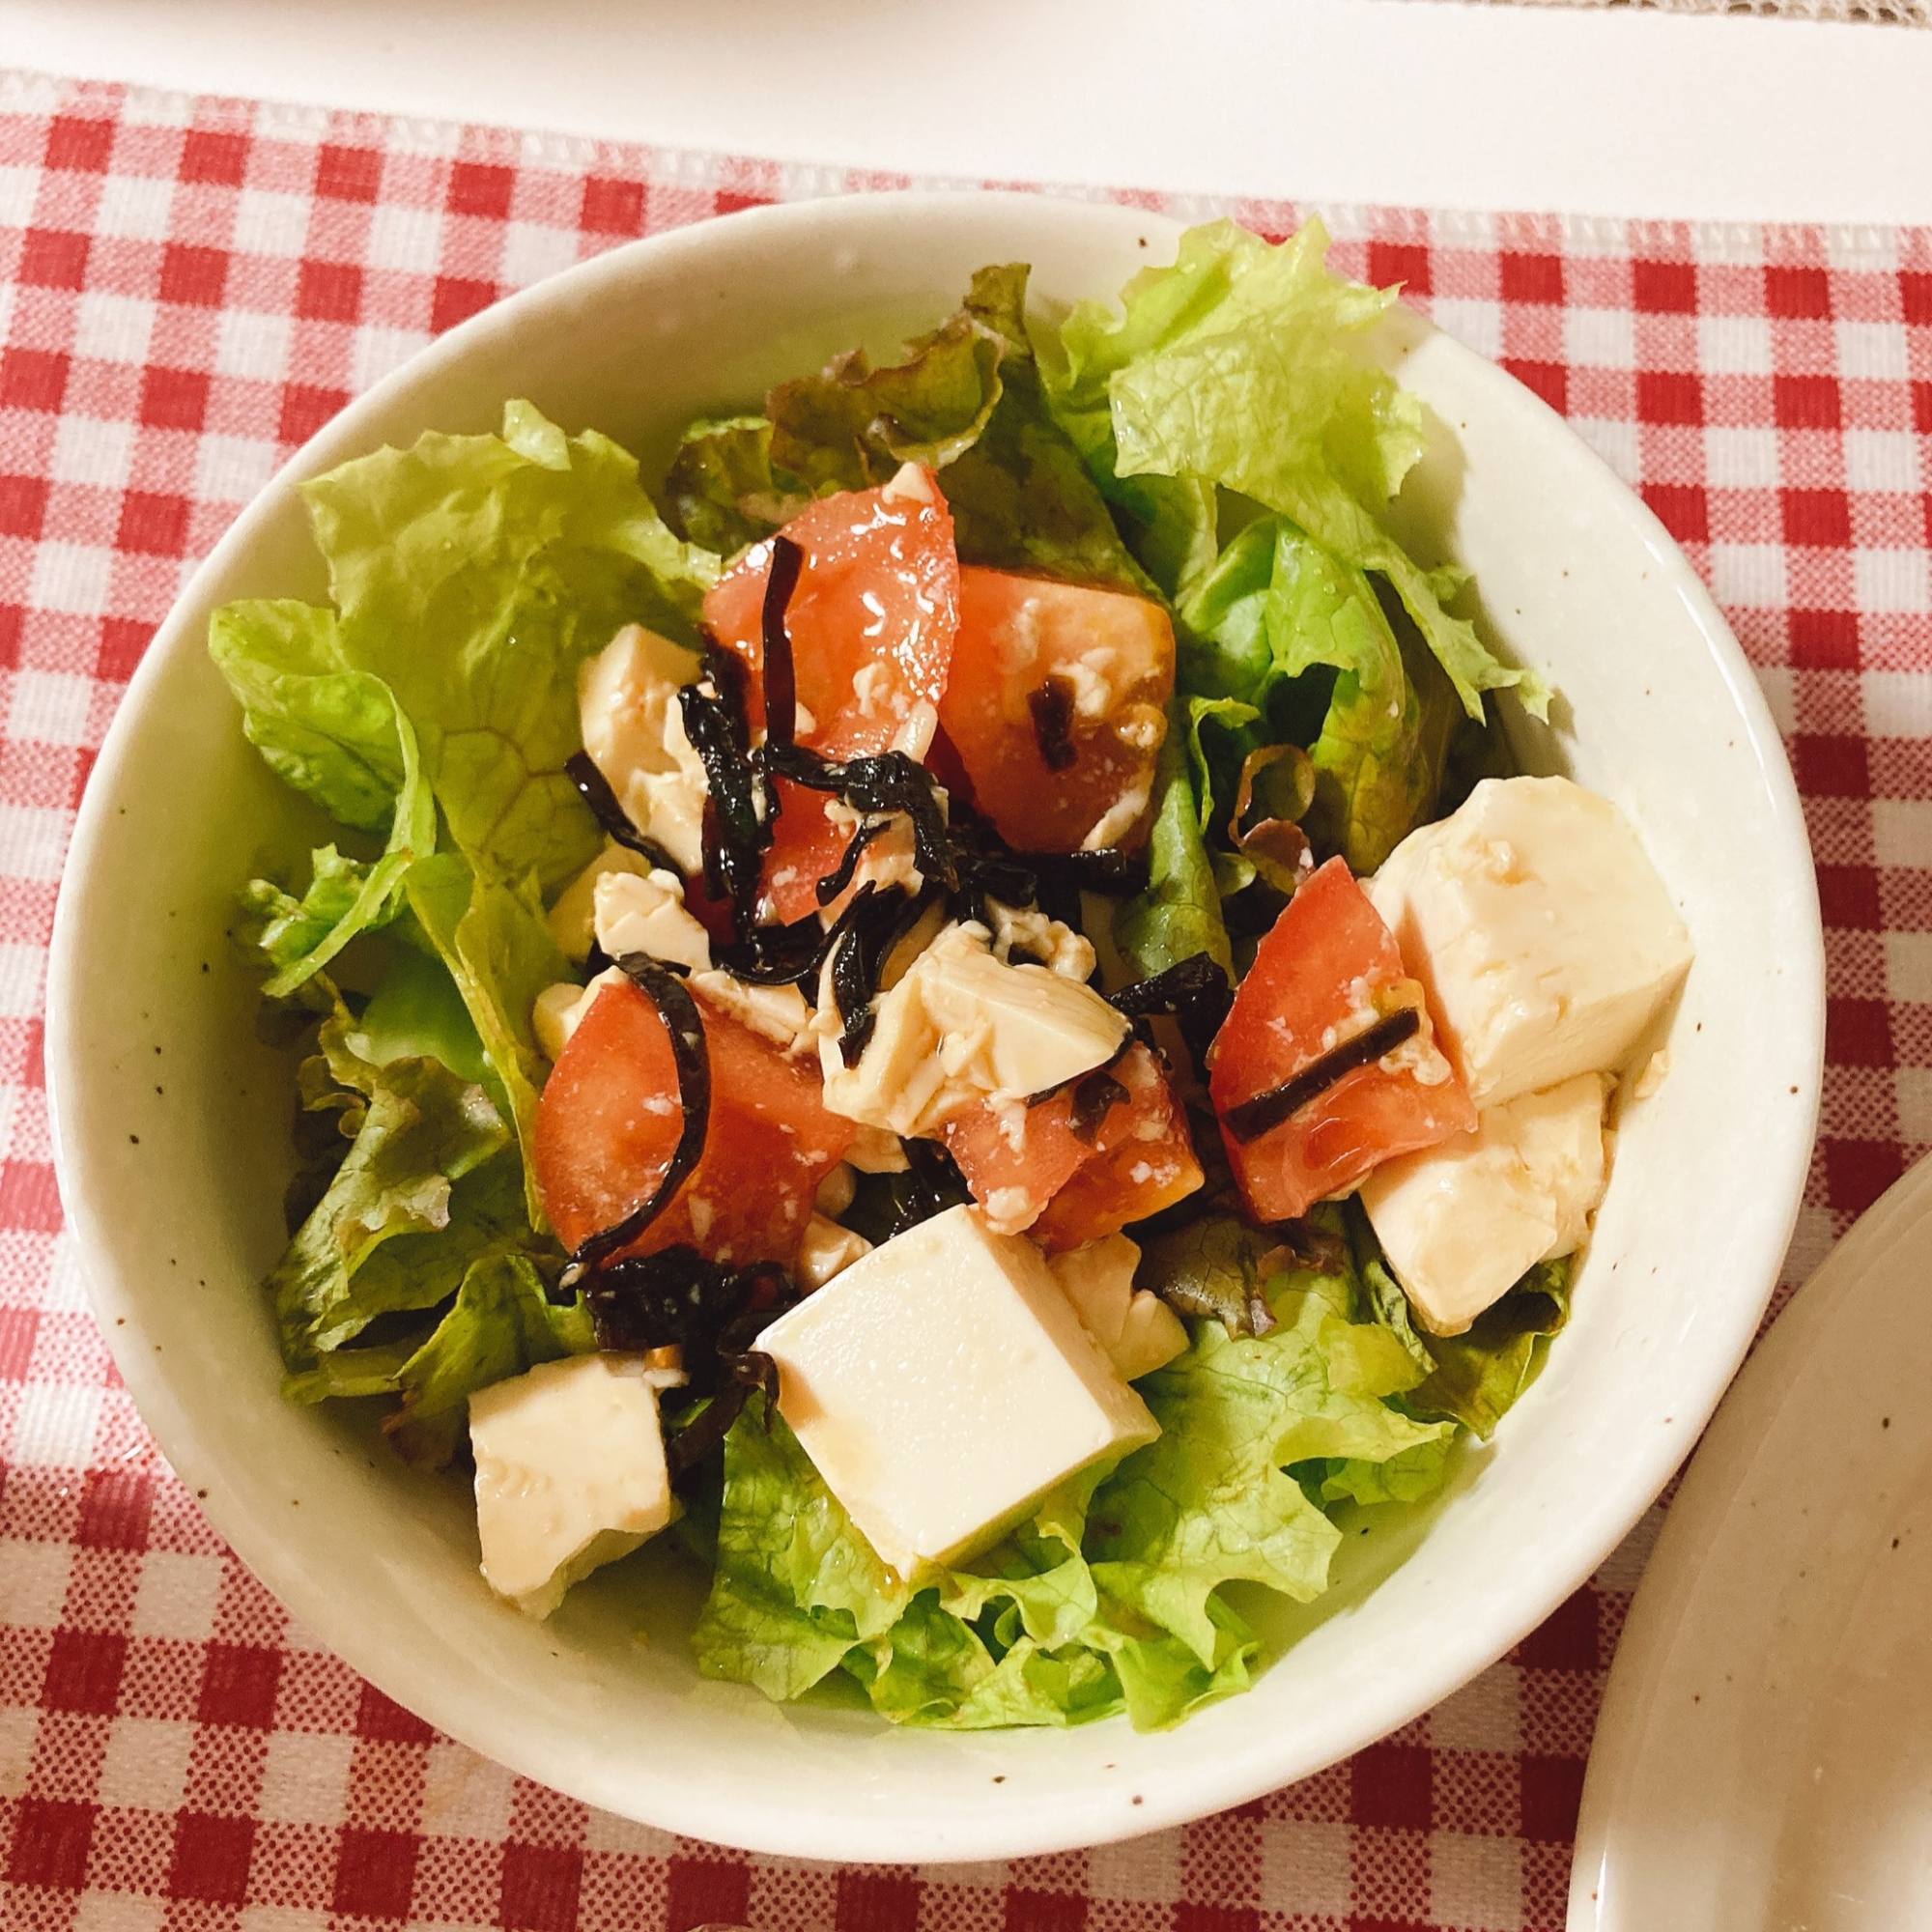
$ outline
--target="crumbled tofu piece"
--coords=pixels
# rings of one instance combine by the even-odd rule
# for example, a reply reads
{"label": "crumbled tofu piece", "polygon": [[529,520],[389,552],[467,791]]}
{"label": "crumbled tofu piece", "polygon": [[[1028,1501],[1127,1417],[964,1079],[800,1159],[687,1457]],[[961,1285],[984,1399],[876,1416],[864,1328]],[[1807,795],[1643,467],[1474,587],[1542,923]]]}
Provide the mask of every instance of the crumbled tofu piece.
{"label": "crumbled tofu piece", "polygon": [[606,872],[597,879],[593,893],[594,924],[597,943],[613,960],[632,952],[680,964],[697,973],[711,968],[709,936],[703,925],[685,909],[682,881],[659,868],[640,878],[630,872]]}
{"label": "crumbled tofu piece", "polygon": [[914,701],[893,736],[888,749],[904,753],[916,762],[923,763],[935,736],[938,723],[937,709],[929,699],[922,696]]}
{"label": "crumbled tofu piece", "polygon": [[1084,982],[1090,979],[1095,968],[1095,952],[1093,943],[1077,930],[1037,910],[1013,908],[989,897],[986,906],[994,921],[992,952],[1001,964],[1010,963],[1010,952],[1016,949],[1029,953],[1058,975]]}
{"label": "crumbled tofu piece", "polygon": [[987,928],[967,922],[946,927],[878,1001],[873,1034],[855,1066],[846,1067],[838,1043],[836,1004],[830,993],[831,957],[826,962],[820,999],[820,1050],[825,1104],[831,1112],[905,1136],[924,1135],[983,1098],[1039,1093],[1109,1062],[1126,1036],[1129,1022],[1090,987],[1036,965],[1005,966],[992,955]]}
{"label": "crumbled tofu piece", "polygon": [[1409,834],[1368,886],[1371,901],[1394,933],[1409,971],[1424,983],[1438,1026],[1479,1107],[1555,1085],[1578,1073],[1617,1068],[1672,993],[1692,960],[1689,933],[1632,828],[1611,804],[1562,778],[1484,780],[1450,818]]}
{"label": "crumbled tofu piece", "polygon": [[1146,785],[1131,788],[1121,796],[1082,838],[1081,849],[1091,851],[1105,850],[1120,846],[1137,826],[1148,810],[1151,794]]}
{"label": "crumbled tofu piece", "polygon": [[923,464],[907,460],[882,489],[881,496],[884,500],[908,500],[933,505],[937,499],[931,473]]}
{"label": "crumbled tofu piece", "polygon": [[853,1165],[848,1160],[841,1160],[826,1176],[817,1188],[813,1204],[819,1213],[836,1218],[849,1208],[856,1193],[857,1175]]}
{"label": "crumbled tofu piece", "polygon": [[554,983],[539,994],[532,1009],[532,1028],[542,1051],[551,1061],[556,1061],[597,996],[606,985],[625,978],[621,971],[613,967],[597,976],[585,987],[567,981]]}
{"label": "crumbled tofu piece", "polygon": [[780,1409],[823,1478],[881,1557],[905,1577],[923,1564],[962,1561],[998,1538],[1053,1486],[1091,1464],[1115,1460],[1156,1436],[1159,1426],[1093,1340],[1032,1242],[992,1234],[975,1209],[961,1207],[929,1219],[874,1250],[763,1331],[758,1345],[780,1367]]}
{"label": "crumbled tofu piece", "polygon": [[695,875],[702,864],[701,828],[707,791],[702,765],[684,733],[678,689],[699,677],[700,664],[696,654],[639,625],[622,629],[611,644],[582,667],[579,677],[580,719],[584,747],[638,829],[658,842],[688,875]]}
{"label": "crumbled tofu piece", "polygon": [[894,1174],[907,1171],[910,1164],[899,1137],[890,1131],[862,1122],[846,1151],[844,1162],[861,1174]]}
{"label": "crumbled tofu piece", "polygon": [[549,927],[560,950],[573,963],[582,964],[595,941],[595,894],[598,881],[608,874],[626,874],[646,879],[655,868],[647,857],[609,840],[601,852],[561,894],[548,914]]}
{"label": "crumbled tofu piece", "polygon": [[795,985],[760,986],[744,981],[720,969],[695,971],[688,983],[710,1004],[791,1054],[815,1051],[814,1010]]}
{"label": "crumbled tofu piece", "polygon": [[1048,1267],[1081,1319],[1123,1378],[1132,1381],[1179,1356],[1189,1347],[1186,1329],[1173,1310],[1156,1294],[1132,1285],[1142,1251],[1126,1236],[1117,1233],[1069,1251],[1048,1257]]}
{"label": "crumbled tofu piece", "polygon": [[808,1291],[816,1291],[872,1250],[872,1243],[856,1232],[843,1227],[822,1213],[814,1212],[807,1222],[794,1272],[800,1285]]}
{"label": "crumbled tofu piece", "polygon": [[685,1379],[677,1371],[651,1368],[642,1357],[596,1353],[545,1364],[470,1396],[469,1418],[483,1573],[492,1588],[536,1619],[549,1616],[569,1587],[598,1566],[626,1554],[669,1521],[674,1511],[657,1409],[658,1392]]}
{"label": "crumbled tofu piece", "polygon": [[1605,1183],[1607,1161],[1603,1118],[1608,1080],[1594,1071],[1482,1110],[1476,1130],[1375,1169],[1362,1182],[1361,1199],[1386,1256],[1424,1327],[1442,1336],[1462,1333],[1536,1263],[1573,1253],[1582,1242]]}

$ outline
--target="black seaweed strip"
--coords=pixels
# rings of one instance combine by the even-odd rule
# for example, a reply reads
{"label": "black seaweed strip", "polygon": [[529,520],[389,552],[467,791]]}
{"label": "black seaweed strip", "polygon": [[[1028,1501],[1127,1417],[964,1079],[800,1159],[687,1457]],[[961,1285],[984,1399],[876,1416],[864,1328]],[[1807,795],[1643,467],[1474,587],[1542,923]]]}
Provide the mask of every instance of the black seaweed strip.
{"label": "black seaweed strip", "polygon": [[1066,770],[1078,760],[1070,735],[1074,709],[1072,683],[1063,676],[1051,673],[1027,697],[1037,748],[1046,768],[1055,774]]}
{"label": "black seaweed strip", "polygon": [[609,1227],[587,1236],[572,1254],[562,1282],[568,1287],[640,1236],[667,1206],[702,1154],[708,1132],[711,1096],[710,1065],[702,1020],[696,1002],[679,978],[646,955],[630,952],[614,962],[654,1003],[666,1025],[676,1068],[684,1124],[667,1171],[651,1195]]}
{"label": "black seaweed strip", "polygon": [[708,794],[704,817],[705,882],[712,894],[729,896],[740,939],[748,937],[754,920],[762,855],[771,844],[776,800],[742,743],[743,716],[724,695],[708,696],[698,684],[682,686],[678,696],[686,734],[704,768]]}
{"label": "black seaweed strip", "polygon": [[702,675],[711,685],[731,723],[733,741],[741,752],[749,753],[751,745],[747,701],[749,683],[748,668],[737,654],[725,647],[708,631],[702,631]]}
{"label": "black seaweed strip", "polygon": [[1198,1070],[1205,1072],[1206,1054],[1232,1008],[1234,993],[1226,971],[1206,952],[1187,956],[1160,972],[1107,996],[1116,1009],[1135,1019],[1162,1013],[1175,1017]]}
{"label": "black seaweed strip", "polygon": [[1225,1124],[1236,1140],[1245,1144],[1281,1125],[1350,1071],[1373,1064],[1415,1035],[1420,1027],[1419,1015],[1414,1008],[1403,1008],[1389,1014],[1307,1065],[1290,1079],[1230,1109],[1222,1116]]}
{"label": "black seaweed strip", "polygon": [[1082,1077],[1074,1088],[1068,1124],[1069,1130],[1076,1138],[1091,1144],[1115,1105],[1128,1097],[1126,1088],[1104,1067]]}
{"label": "black seaweed strip", "polygon": [[904,811],[913,821],[917,866],[928,878],[937,878],[950,889],[957,886],[957,876],[932,775],[906,753],[895,751],[857,757],[839,764],[799,746],[767,746],[765,754],[768,769],[810,789],[838,794],[852,809],[866,812]]}
{"label": "black seaweed strip", "polygon": [[621,805],[608,780],[585,751],[579,751],[566,760],[564,771],[609,838],[619,845],[648,859],[652,865],[684,878],[683,869],[661,844],[639,832]]}
{"label": "black seaweed strip", "polygon": [[867,846],[891,827],[890,817],[867,821],[857,828],[834,871],[816,882],[815,894],[819,906],[827,905],[849,886],[861,857]]}
{"label": "black seaweed strip", "polygon": [[815,914],[788,924],[770,924],[754,927],[748,942],[713,948],[714,963],[746,983],[759,985],[800,984],[811,995],[830,935]]}
{"label": "black seaweed strip", "polygon": [[674,1481],[696,1465],[722,1443],[752,1392],[745,1383],[733,1381],[723,1386],[692,1423],[668,1436],[664,1445],[668,1472]]}
{"label": "black seaweed strip", "polygon": [[955,1160],[939,1142],[923,1139],[906,1139],[901,1141],[914,1184],[905,1213],[892,1232],[895,1236],[951,1207],[968,1202],[973,1198]]}
{"label": "black seaweed strip", "polygon": [[793,653],[785,617],[804,561],[804,552],[796,542],[780,533],[773,538],[771,559],[761,614],[766,743],[776,746],[791,746],[796,733],[796,699]]}
{"label": "black seaweed strip", "polygon": [[923,890],[916,898],[896,884],[882,891],[869,891],[869,881],[860,894],[866,900],[865,910],[850,923],[849,934],[832,955],[832,990],[844,1029],[839,1041],[842,1061],[848,1067],[858,1063],[876,1024],[874,998],[885,960],[895,944],[918,920],[934,895]]}

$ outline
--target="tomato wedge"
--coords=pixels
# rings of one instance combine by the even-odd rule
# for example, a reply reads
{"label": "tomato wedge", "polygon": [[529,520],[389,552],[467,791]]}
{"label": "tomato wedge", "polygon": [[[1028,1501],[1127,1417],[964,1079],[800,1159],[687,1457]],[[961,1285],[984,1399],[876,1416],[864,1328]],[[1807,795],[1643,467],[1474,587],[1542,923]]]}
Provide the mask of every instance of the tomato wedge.
{"label": "tomato wedge", "polygon": [[1133,848],[1146,838],[1152,778],[1175,677],[1175,639],[1169,616],[1155,602],[1118,592],[966,565],[960,572],[958,644],[939,710],[943,727],[959,754],[978,807],[1009,843],[1023,850],[1074,851],[1098,827],[1103,845]]}
{"label": "tomato wedge", "polygon": [[[794,651],[796,696],[813,722],[798,733],[800,741],[836,757],[884,751],[897,741],[921,756],[930,741],[932,718],[918,712],[922,702],[935,711],[947,682],[958,621],[959,574],[950,510],[930,471],[915,466],[906,483],[821,497],[791,519],[782,532],[805,552],[801,573],[786,611]],[[772,554],[769,542],[752,547],[704,597],[703,621],[720,642],[740,655],[752,672],[748,708],[753,729],[762,728],[762,607]]]}
{"label": "tomato wedge", "polygon": [[1002,1116],[984,1102],[947,1123],[941,1136],[977,1199],[1005,1230],[1024,1230],[1049,1251],[1064,1251],[1101,1237],[1179,1201],[1200,1186],[1204,1179],[1181,1110],[1157,1057],[1146,1045],[1134,1043],[1109,1072],[1125,1091],[1085,1135],[1073,1129],[1074,1089],[1067,1089],[1028,1109],[1017,1148],[1008,1136]]}
{"label": "tomato wedge", "polygon": [[[806,554],[787,611],[798,700],[810,720],[798,741],[838,759],[899,747],[922,759],[930,743],[952,659],[958,617],[959,572],[950,511],[930,470],[911,465],[904,477],[879,489],[836,494],[811,503],[783,527]],[[781,810],[763,873],[772,917],[790,922],[816,910],[815,882],[834,868],[850,834],[827,823],[823,797],[781,781]],[[762,610],[772,550],[765,542],[750,549],[705,596],[704,622],[719,641],[741,657],[752,672],[747,708],[753,730],[763,728]]]}
{"label": "tomato wedge", "polygon": [[[758,1259],[792,1264],[820,1181],[841,1158],[855,1132],[854,1124],[824,1110],[816,1064],[791,1057],[699,997],[710,1064],[712,1097],[705,1150],[675,1196],[627,1253],[641,1255],[685,1242],[715,1262],[742,1265]],[[669,1037],[656,1004],[629,980],[614,980],[602,989],[559,1056],[538,1102],[533,1156],[544,1207],[562,1242],[572,1249],[646,1199],[669,1166],[683,1123]]]}
{"label": "tomato wedge", "polygon": [[[1293,1218],[1321,1199],[1347,1192],[1375,1166],[1475,1127],[1477,1115],[1463,1083],[1435,1045],[1420,984],[1406,976],[1395,940],[1339,857],[1305,881],[1264,937],[1214,1044],[1210,1088],[1231,1162],[1250,1210],[1262,1222]],[[1230,1110],[1288,1081],[1403,1006],[1417,1009],[1420,1029],[1410,1040],[1376,1062],[1345,1072],[1280,1124],[1244,1143],[1227,1126]]]}

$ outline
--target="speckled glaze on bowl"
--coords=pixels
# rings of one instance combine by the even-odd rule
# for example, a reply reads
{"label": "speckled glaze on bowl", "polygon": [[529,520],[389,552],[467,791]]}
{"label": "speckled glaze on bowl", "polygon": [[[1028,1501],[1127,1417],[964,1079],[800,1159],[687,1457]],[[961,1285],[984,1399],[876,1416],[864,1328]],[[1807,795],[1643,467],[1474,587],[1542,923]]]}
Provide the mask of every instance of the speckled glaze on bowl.
{"label": "speckled glaze on bowl", "polygon": [[1339,1759],[1431,1707],[1529,1631],[1586,1577],[1668,1479],[1734,1374],[1768,1297],[1798,1205],[1819,1105],[1823,965],[1815,892],[1800,810],[1770,716],[1719,612],[1659,524],[1550,411],[1509,377],[1406,313],[1391,320],[1381,351],[1434,415],[1434,445],[1397,505],[1405,533],[1429,561],[1451,555],[1476,571],[1492,640],[1561,692],[1549,731],[1513,721],[1527,764],[1575,774],[1630,814],[1690,924],[1699,953],[1667,1033],[1673,1071],[1654,1097],[1630,1111],[1571,1321],[1537,1383],[1435,1504],[1348,1541],[1335,1592],[1306,1611],[1240,1598],[1282,1655],[1253,1690],[1155,1736],[1115,1720],[1068,1732],[898,1733],[849,1704],[773,1707],[748,1688],[700,1682],[684,1641],[700,1585],[648,1548],[537,1627],[493,1599],[477,1576],[473,1521],[460,1483],[418,1478],[385,1454],[367,1420],[285,1406],[261,1276],[281,1248],[290,1068],[252,1033],[253,981],[225,936],[236,886],[267,858],[294,859],[318,830],[252,753],[203,646],[209,611],[231,597],[324,594],[295,483],[386,441],[496,427],[504,397],[527,396],[571,430],[592,424],[630,443],[654,475],[681,424],[862,339],[881,351],[951,308],[976,265],[1026,258],[1043,302],[1113,293],[1134,269],[1171,254],[1177,228],[1132,210],[1026,196],[865,196],[751,212],[618,249],[512,298],[444,337],[333,420],[271,483],[200,569],[152,645],[113,725],[82,806],[55,923],[46,1051],[60,1179],[99,1318],[135,1400],[168,1458],[244,1561],[304,1624],[386,1692],[460,1741],[582,1800],[671,1831],[778,1853],[844,1860],[963,1861],[1040,1853],[1165,1827],[1250,1798]]}

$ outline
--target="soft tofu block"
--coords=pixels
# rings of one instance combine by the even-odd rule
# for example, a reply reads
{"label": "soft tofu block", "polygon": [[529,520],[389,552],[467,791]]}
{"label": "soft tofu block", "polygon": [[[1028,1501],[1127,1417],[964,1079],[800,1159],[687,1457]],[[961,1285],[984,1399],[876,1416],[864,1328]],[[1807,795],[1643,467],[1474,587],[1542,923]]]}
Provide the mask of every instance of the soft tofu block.
{"label": "soft tofu block", "polygon": [[[1037,965],[1003,963],[993,955],[987,928],[969,923],[945,926],[878,1003],[872,1036],[855,1066],[845,1065],[835,1026],[820,1032],[820,1052],[826,1108],[846,1118],[906,1136],[925,1135],[992,1094],[1019,1097],[1063,1084],[1114,1059],[1130,1028],[1127,1020],[1084,982]],[[821,979],[820,1011],[833,1011],[829,959]]]}
{"label": "soft tofu block", "polygon": [[1613,806],[1566,779],[1527,777],[1480,782],[1456,813],[1405,838],[1368,887],[1373,904],[1395,934],[1407,969],[1425,983],[1438,1027],[1479,1107],[1556,1085],[1579,1073],[1618,1067],[1684,976],[1693,955],[1689,934],[1634,831]]}
{"label": "soft tofu block", "polygon": [[923,1563],[959,1562],[993,1541],[1052,1486],[1092,1463],[1117,1458],[1157,1436],[1159,1426],[1094,1341],[1031,1241],[991,1234],[978,1210],[963,1206],[927,1220],[866,1255],[763,1332],[757,1346],[780,1366],[780,1410],[833,1492],[884,1560],[908,1577]]}
{"label": "soft tofu block", "polygon": [[1153,1293],[1133,1287],[1142,1250],[1126,1236],[1117,1233],[1048,1258],[1048,1267],[1086,1326],[1124,1379],[1133,1381],[1180,1355],[1188,1346],[1187,1332],[1175,1312]]}
{"label": "soft tofu block", "polygon": [[548,1617],[572,1584],[602,1564],[627,1554],[671,1520],[672,1502],[657,1407],[659,1386],[683,1378],[648,1368],[640,1356],[597,1353],[548,1363],[470,1396],[469,1416],[482,1570],[492,1588],[536,1618]]}
{"label": "soft tofu block", "polygon": [[1374,1170],[1361,1184],[1362,1201],[1385,1254],[1424,1327],[1439,1335],[1461,1334],[1536,1263],[1570,1254],[1583,1241],[1606,1179],[1603,1119],[1607,1080],[1592,1072],[1482,1110],[1476,1130]]}

